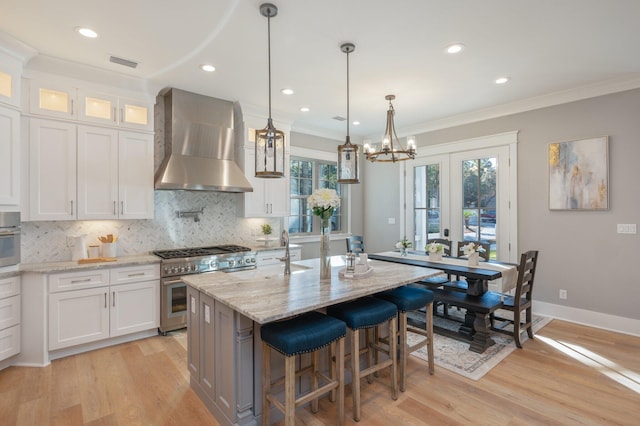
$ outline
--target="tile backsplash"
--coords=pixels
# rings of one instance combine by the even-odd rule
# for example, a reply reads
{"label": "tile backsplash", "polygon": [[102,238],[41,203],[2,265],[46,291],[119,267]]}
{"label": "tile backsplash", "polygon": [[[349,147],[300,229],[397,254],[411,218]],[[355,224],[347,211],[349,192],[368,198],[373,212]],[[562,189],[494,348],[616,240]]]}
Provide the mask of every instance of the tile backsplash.
{"label": "tile backsplash", "polygon": [[[22,222],[21,247],[21,263],[37,263],[55,261],[67,261],[71,259],[71,247],[67,237],[86,235],[87,245],[99,245],[98,237],[108,234],[117,235],[117,256],[147,253],[153,250],[225,244],[238,244],[252,247],[256,245],[256,233],[262,223],[270,223],[276,232],[281,226],[279,219],[249,219],[241,217],[239,206],[240,198],[243,194],[215,192],[190,191],[155,191],[155,218],[148,220],[63,221]],[[192,218],[178,218],[177,211],[195,211],[205,207],[198,223]]]}

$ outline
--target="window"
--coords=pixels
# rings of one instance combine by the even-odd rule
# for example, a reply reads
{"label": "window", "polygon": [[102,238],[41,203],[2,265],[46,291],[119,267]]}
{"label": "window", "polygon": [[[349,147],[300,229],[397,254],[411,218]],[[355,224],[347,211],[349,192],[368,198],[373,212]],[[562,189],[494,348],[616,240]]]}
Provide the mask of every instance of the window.
{"label": "window", "polygon": [[346,195],[342,185],[337,184],[337,162],[292,156],[290,160],[290,213],[288,229],[290,234],[320,234],[320,219],[313,215],[312,211],[307,206],[306,200],[316,188],[324,188],[335,189],[341,199],[341,205],[334,213],[331,219],[331,231],[346,232],[344,228],[344,213],[346,209]]}

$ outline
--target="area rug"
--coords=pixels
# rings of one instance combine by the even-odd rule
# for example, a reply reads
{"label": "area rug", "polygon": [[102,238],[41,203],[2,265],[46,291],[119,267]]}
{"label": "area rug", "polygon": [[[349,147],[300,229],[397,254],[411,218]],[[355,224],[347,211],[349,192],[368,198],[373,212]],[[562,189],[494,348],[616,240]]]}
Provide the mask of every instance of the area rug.
{"label": "area rug", "polygon": [[[514,339],[510,336],[492,331],[491,336],[495,343],[481,354],[470,351],[468,342],[463,342],[434,333],[434,356],[436,365],[473,380],[478,380],[516,349]],[[438,316],[434,318],[434,325],[456,330],[460,323],[442,318]],[[533,329],[535,333],[550,322],[553,318],[533,315]],[[427,357],[426,346],[410,354],[426,361]],[[420,335],[409,333],[408,342],[412,344],[423,339]],[[521,343],[529,338],[524,332],[521,336]],[[456,309],[452,307],[450,315],[456,315]],[[463,315],[461,310],[458,315]]]}

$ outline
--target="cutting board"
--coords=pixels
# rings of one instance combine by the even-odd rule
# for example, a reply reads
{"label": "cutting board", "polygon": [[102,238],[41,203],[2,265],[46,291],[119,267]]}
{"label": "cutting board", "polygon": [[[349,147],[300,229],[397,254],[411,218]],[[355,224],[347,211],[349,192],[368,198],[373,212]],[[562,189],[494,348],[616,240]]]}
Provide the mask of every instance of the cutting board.
{"label": "cutting board", "polygon": [[96,263],[105,262],[112,262],[117,260],[116,258],[112,257],[98,257],[96,258],[92,258],[80,259],[78,260],[78,264]]}

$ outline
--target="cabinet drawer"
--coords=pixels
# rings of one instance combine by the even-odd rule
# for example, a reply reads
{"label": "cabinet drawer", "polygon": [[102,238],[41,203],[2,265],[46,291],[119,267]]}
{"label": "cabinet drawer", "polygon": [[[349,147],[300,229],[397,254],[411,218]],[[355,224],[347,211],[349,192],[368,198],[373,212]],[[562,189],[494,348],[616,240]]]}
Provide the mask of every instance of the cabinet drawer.
{"label": "cabinet drawer", "polygon": [[20,295],[15,296],[11,297],[0,300],[0,330],[2,330],[20,323]]}
{"label": "cabinet drawer", "polygon": [[7,278],[0,279],[0,299],[16,295],[20,293],[20,276],[15,276]]}
{"label": "cabinet drawer", "polygon": [[145,265],[138,265],[126,267],[115,268],[111,270],[111,284],[113,285],[146,281],[159,279],[160,275],[160,268],[159,264],[149,264]]}
{"label": "cabinet drawer", "polygon": [[109,269],[98,269],[79,272],[56,274],[49,275],[49,291],[51,293],[71,290],[91,288],[109,285]]}
{"label": "cabinet drawer", "polygon": [[0,361],[1,361],[17,354],[20,353],[20,327],[21,326],[17,325],[10,328],[0,331]]}

